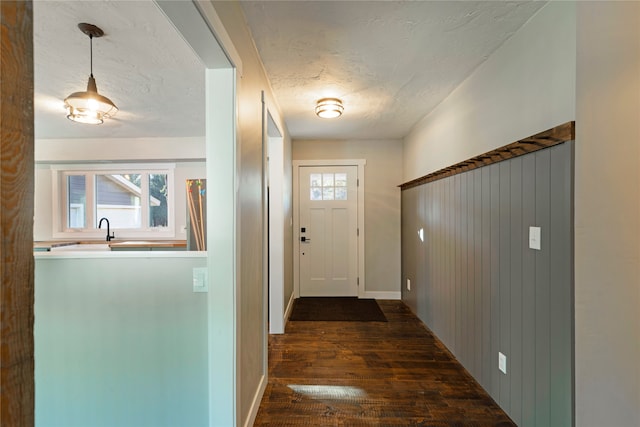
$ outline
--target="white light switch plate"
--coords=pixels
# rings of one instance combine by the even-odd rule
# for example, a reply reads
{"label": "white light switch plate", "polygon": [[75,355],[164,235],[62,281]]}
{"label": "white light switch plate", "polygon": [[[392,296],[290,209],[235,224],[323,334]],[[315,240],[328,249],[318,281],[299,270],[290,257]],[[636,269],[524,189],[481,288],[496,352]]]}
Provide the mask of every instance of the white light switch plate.
{"label": "white light switch plate", "polygon": [[207,267],[202,267],[198,268],[193,268],[193,292],[208,292],[208,271]]}
{"label": "white light switch plate", "polygon": [[541,228],[539,227],[529,227],[529,248],[539,250],[541,250]]}
{"label": "white light switch plate", "polygon": [[410,279],[407,279],[407,290],[410,291],[411,289],[411,283]]}
{"label": "white light switch plate", "polygon": [[506,355],[505,355],[500,352],[499,351],[498,358],[499,366],[499,370],[505,374],[507,373],[507,359]]}

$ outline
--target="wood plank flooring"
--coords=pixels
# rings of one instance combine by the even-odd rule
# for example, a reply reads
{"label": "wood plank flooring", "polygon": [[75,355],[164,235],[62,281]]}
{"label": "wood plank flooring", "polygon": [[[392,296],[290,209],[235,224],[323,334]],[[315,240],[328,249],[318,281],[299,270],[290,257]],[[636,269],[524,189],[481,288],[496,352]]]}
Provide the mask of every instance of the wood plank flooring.
{"label": "wood plank flooring", "polygon": [[445,427],[516,426],[435,337],[410,311],[401,301],[378,301],[389,322],[288,322],[285,334],[269,336],[269,381],[254,426],[418,426]]}

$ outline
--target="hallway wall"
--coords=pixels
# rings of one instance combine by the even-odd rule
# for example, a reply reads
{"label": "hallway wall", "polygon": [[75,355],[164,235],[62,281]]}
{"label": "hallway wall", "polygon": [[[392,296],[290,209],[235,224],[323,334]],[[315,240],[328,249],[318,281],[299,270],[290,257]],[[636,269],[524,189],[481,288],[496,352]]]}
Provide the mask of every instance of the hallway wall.
{"label": "hallway wall", "polygon": [[[571,288],[572,276],[563,282],[562,300],[556,301],[549,293],[558,291],[552,279],[540,282],[539,274],[550,274],[547,268],[565,269],[563,274],[572,274],[571,251],[562,257],[562,263],[537,271],[539,263],[532,264],[528,246],[519,258],[510,249],[527,244],[525,232],[539,219],[510,211],[518,207],[503,202],[516,198],[526,213],[531,203],[538,205],[538,193],[534,197],[510,188],[510,178],[501,175],[510,173],[512,160],[453,178],[452,187],[459,178],[461,192],[466,178],[468,191],[460,197],[470,197],[475,210],[476,194],[481,193],[481,203],[486,203],[485,180],[498,179],[498,202],[493,191],[489,196],[491,215],[489,244],[482,233],[480,241],[490,247],[476,247],[476,217],[469,205],[449,206],[444,211],[437,198],[417,198],[412,204],[430,203],[437,214],[461,219],[473,218],[470,228],[462,228],[451,243],[432,248],[434,254],[418,246],[413,256],[403,245],[403,261],[406,253],[413,258],[417,275],[435,274],[429,265],[420,264],[418,260],[439,260],[457,247],[468,248],[459,257],[449,261],[448,272],[455,271],[454,285],[459,292],[447,297],[455,316],[444,323],[442,309],[438,302],[445,298],[437,290],[427,287],[415,288],[415,295],[409,295],[403,282],[403,295],[429,327],[435,329],[437,334],[515,421],[525,426],[570,426],[573,415],[572,338]],[[575,119],[576,99],[576,5],[572,2],[549,2],[434,110],[418,123],[404,141],[404,182],[410,180]],[[569,192],[557,195],[551,206],[566,206],[574,200]],[[483,271],[481,293],[465,275],[477,273],[477,269]],[[499,350],[507,356],[507,376],[497,370]],[[560,321],[562,332],[548,335],[536,335]],[[530,185],[532,178],[516,174],[513,178],[522,185]],[[542,251],[534,257],[546,257],[548,264],[557,258]],[[417,222],[413,231],[402,230],[415,242]],[[543,242],[548,240],[549,226],[543,226]],[[486,280],[492,284],[488,290],[492,299],[486,301]],[[473,295],[462,285],[472,283]],[[435,187],[446,185],[446,179],[435,183]],[[510,281],[512,273],[521,279]],[[541,305],[541,300],[549,301],[547,307]],[[486,232],[487,224],[482,224],[482,232]],[[480,344],[476,327],[480,326]],[[478,318],[478,306],[483,317]]]}
{"label": "hallway wall", "polygon": [[[239,281],[236,296],[238,310],[236,348],[238,377],[235,390],[237,398],[237,425],[251,425],[259,404],[267,378],[266,344],[267,326],[265,321],[268,307],[268,297],[264,288],[263,241],[263,151],[262,142],[263,134],[262,91],[276,125],[283,134],[285,161],[285,170],[291,170],[291,164],[287,163],[291,142],[286,125],[283,121],[261,61],[249,32],[240,3],[235,1],[212,1],[216,11],[242,61],[243,75],[237,77],[237,172],[238,234],[236,238]],[[289,230],[285,230],[285,255],[293,245],[291,240],[286,240]],[[284,189],[284,198],[290,197],[290,187]],[[285,181],[290,182],[290,177],[285,175]],[[289,212],[285,212],[285,216],[291,215],[289,206]],[[290,263],[285,268],[292,268]]]}
{"label": "hallway wall", "polygon": [[576,120],[575,177],[575,402],[576,425],[580,427],[637,427],[640,423],[640,313],[640,235],[640,148],[640,3],[596,1],[592,2],[549,2],[515,35],[500,48],[438,107],[418,124],[404,142],[404,181],[410,180],[566,121]]}
{"label": "hallway wall", "polygon": [[640,2],[580,2],[578,6],[576,149],[576,264],[576,418],[578,427],[640,427],[640,124]]}
{"label": "hallway wall", "polygon": [[575,119],[575,47],[576,41],[575,2],[548,2],[515,34],[502,45],[438,106],[413,127],[411,132],[404,140],[403,165],[405,182],[513,142],[524,136],[529,136]]}
{"label": "hallway wall", "polygon": [[[519,426],[571,426],[573,414],[572,336],[573,328],[573,234],[573,142],[567,143],[402,191],[403,249],[403,283],[411,279],[411,289],[403,285],[403,299]],[[529,226],[542,227],[541,250],[529,249],[528,238]],[[507,374],[498,370],[499,351],[507,357]]]}

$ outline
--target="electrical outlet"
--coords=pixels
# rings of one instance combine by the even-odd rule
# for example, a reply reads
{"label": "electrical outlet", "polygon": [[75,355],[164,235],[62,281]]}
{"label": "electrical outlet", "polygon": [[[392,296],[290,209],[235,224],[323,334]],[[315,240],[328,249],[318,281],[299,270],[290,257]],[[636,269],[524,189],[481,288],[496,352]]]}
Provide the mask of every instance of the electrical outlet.
{"label": "electrical outlet", "polygon": [[541,228],[539,227],[529,227],[529,248],[537,250],[541,250]]}
{"label": "electrical outlet", "polygon": [[507,357],[503,353],[499,352],[498,357],[498,364],[499,370],[505,374],[507,374]]}
{"label": "electrical outlet", "polygon": [[410,279],[407,279],[407,291],[411,291],[411,283]]}

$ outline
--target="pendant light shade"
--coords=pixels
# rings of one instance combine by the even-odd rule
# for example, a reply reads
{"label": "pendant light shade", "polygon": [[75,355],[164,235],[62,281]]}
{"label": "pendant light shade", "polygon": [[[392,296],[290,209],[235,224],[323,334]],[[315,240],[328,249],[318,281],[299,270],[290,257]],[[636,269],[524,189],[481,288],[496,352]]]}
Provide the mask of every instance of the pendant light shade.
{"label": "pendant light shade", "polygon": [[326,98],[318,100],[316,106],[315,111],[318,116],[322,118],[336,118],[342,115],[344,108],[340,99],[334,98]]}
{"label": "pendant light shade", "polygon": [[74,92],[65,99],[65,105],[67,109],[67,118],[77,122],[91,124],[101,124],[105,119],[113,116],[118,110],[114,103],[108,98],[98,93],[94,77],[90,75],[86,92]]}
{"label": "pendant light shade", "polygon": [[118,110],[115,104],[108,98],[99,94],[97,90],[95,79],[92,72],[92,39],[95,37],[100,37],[105,33],[98,27],[91,24],[82,23],[77,25],[82,32],[88,35],[90,39],[91,53],[91,72],[88,80],[86,92],[75,92],[68,96],[64,101],[67,112],[67,118],[80,123],[95,124],[102,124],[105,118],[112,117]]}

